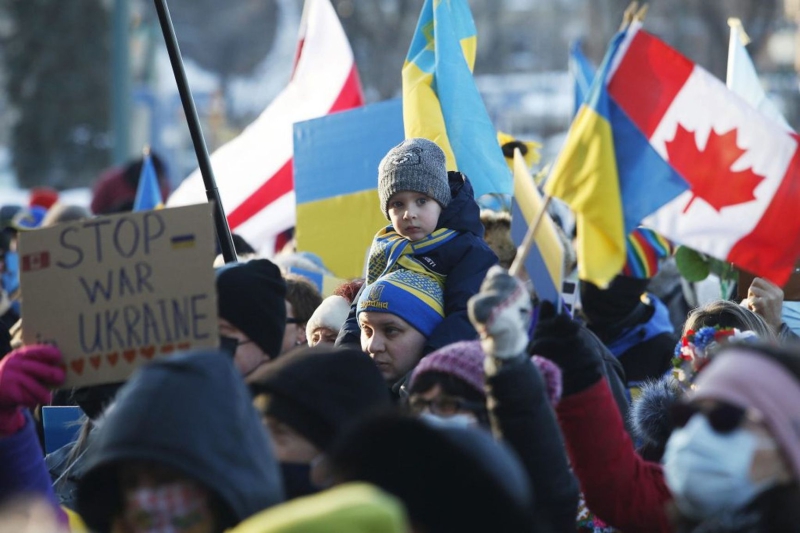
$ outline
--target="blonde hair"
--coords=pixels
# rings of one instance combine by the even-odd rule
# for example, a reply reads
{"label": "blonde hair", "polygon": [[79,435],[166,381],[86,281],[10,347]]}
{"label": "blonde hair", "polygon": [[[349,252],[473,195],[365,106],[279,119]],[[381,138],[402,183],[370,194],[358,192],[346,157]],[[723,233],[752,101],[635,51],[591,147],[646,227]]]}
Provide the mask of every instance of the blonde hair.
{"label": "blonde hair", "polygon": [[696,331],[703,327],[708,326],[712,327],[717,326],[724,328],[736,328],[742,331],[752,331],[760,338],[766,341],[775,340],[776,334],[763,318],[746,308],[728,300],[716,300],[694,309],[690,312],[684,325],[682,334],[685,335],[688,330]]}

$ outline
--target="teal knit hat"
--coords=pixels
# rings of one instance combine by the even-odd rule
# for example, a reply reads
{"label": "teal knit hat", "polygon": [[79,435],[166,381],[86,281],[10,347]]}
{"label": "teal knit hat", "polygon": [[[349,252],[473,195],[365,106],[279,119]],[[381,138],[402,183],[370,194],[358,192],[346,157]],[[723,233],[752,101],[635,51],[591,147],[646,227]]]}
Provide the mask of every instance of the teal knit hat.
{"label": "teal knit hat", "polygon": [[357,304],[357,314],[367,311],[395,314],[407,322],[428,338],[435,328],[444,319],[444,297],[441,285],[431,276],[404,269],[399,269],[377,279],[374,283],[364,288]]}

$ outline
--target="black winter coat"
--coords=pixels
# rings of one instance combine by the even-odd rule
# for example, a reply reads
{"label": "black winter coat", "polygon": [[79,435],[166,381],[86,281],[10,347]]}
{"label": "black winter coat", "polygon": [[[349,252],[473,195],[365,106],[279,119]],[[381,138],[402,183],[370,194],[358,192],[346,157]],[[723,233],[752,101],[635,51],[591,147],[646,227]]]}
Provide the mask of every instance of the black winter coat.
{"label": "black winter coat", "polygon": [[493,431],[497,437],[513,448],[525,467],[536,501],[536,532],[562,532],[575,531],[579,490],[578,484],[569,466],[563,439],[553,410],[548,400],[543,379],[529,358],[524,356],[504,363],[495,374],[487,377],[487,403]]}

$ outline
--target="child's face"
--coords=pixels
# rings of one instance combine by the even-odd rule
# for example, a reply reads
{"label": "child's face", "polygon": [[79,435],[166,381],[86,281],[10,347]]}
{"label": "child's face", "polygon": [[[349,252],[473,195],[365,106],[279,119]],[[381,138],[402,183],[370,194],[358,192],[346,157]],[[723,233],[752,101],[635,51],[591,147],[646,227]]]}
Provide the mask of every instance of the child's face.
{"label": "child's face", "polygon": [[395,231],[412,242],[420,240],[431,234],[436,228],[441,210],[441,206],[434,200],[428,196],[421,193],[410,191],[403,191],[393,194],[388,203],[388,214]]}

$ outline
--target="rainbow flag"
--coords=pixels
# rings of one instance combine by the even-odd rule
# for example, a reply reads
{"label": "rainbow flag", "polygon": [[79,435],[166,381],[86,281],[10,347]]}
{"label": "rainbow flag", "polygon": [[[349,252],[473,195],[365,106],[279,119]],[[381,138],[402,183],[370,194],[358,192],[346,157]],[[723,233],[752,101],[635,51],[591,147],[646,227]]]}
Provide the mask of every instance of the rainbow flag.
{"label": "rainbow flag", "polygon": [[436,142],[446,154],[448,170],[458,170],[467,175],[474,188],[476,198],[489,193],[512,194],[513,186],[511,176],[496,138],[496,133],[472,77],[477,42],[475,26],[466,0],[425,0],[402,72],[403,92],[403,116],[406,138],[423,137]]}
{"label": "rainbow flag", "polygon": [[158,209],[163,208],[164,204],[161,194],[157,176],[150,154],[146,153],[143,157],[142,167],[133,208],[133,211],[140,211]]}
{"label": "rainbow flag", "polygon": [[673,252],[673,246],[669,241],[652,230],[640,226],[627,236],[626,262],[621,274],[630,277],[644,279],[653,277],[658,272],[660,260],[670,256]]}

